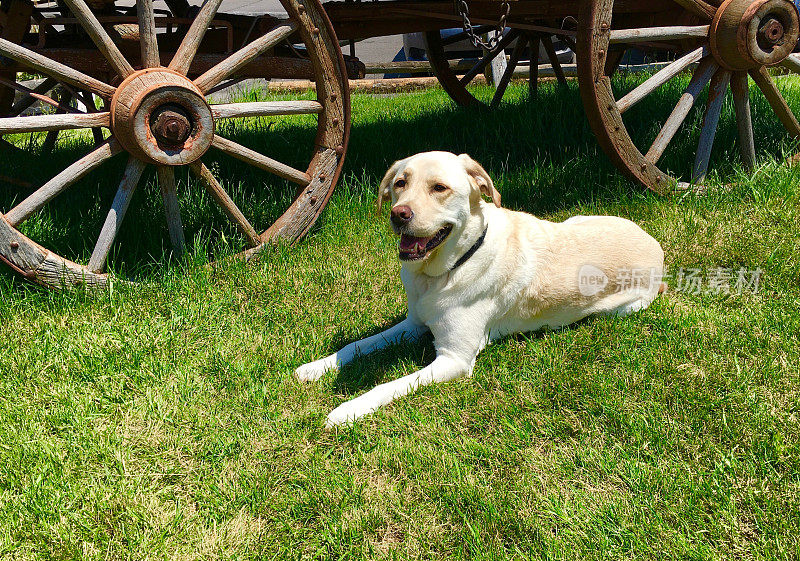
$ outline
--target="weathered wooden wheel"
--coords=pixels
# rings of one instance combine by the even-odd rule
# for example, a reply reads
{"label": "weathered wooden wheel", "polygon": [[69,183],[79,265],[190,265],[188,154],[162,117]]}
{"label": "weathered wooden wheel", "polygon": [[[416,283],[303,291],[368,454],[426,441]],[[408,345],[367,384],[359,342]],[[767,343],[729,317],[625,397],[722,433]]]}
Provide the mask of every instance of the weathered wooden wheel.
{"label": "weathered wooden wheel", "polygon": [[[197,52],[223,0],[206,0],[172,54],[163,50],[167,41],[157,34],[152,0],[136,0],[140,53],[123,52],[106,28],[83,0],[65,0],[68,9],[105,59],[79,68],[93,53],[75,59],[73,66],[15,42],[0,38],[0,55],[17,62],[21,68],[38,72],[78,93],[87,92],[104,100],[105,111],[0,117],[0,135],[103,127],[111,134],[91,151],[0,216],[0,259],[27,278],[52,288],[107,284],[106,263],[137,185],[147,165],[156,167],[171,241],[178,252],[183,248],[184,238],[174,168],[186,165],[250,246],[243,255],[253,257],[269,240],[295,240],[306,233],[324,208],[340,174],[349,134],[349,99],[344,62],[330,22],[317,0],[280,0],[288,17],[270,23],[271,28],[260,36],[250,37],[241,48],[215,58]],[[128,162],[115,197],[87,263],[77,264],[41,246],[18,230],[24,222],[80,179],[120,152],[128,155]],[[265,230],[258,230],[245,216],[202,159],[211,147],[296,185],[296,196],[286,211]],[[224,120],[299,114],[316,115],[317,129],[306,170],[297,169],[220,136],[217,121]],[[250,76],[269,67],[270,77],[280,77],[283,67],[291,78],[300,66],[309,71],[316,84],[316,100],[208,104],[207,95],[227,80]],[[307,54],[293,59],[266,56],[282,43],[295,52],[301,49]],[[91,67],[109,66],[108,80],[98,79]]]}
{"label": "weathered wooden wheel", "polygon": [[[468,64],[469,68],[460,71],[458,67],[454,68],[446,52],[446,47],[468,38],[465,31],[443,38],[441,31],[429,31],[424,34],[427,57],[438,80],[445,91],[460,106],[499,105],[513,76],[514,71],[527,54],[530,67],[529,90],[532,97],[536,95],[538,84],[538,64],[540,47],[544,49],[552,65],[555,74],[560,83],[567,82],[556,54],[551,35],[513,28],[506,31],[494,50],[485,53],[483,57]],[[481,75],[498,55],[509,47],[513,49],[498,83],[490,100],[482,100],[475,97],[467,88],[477,76]],[[475,32],[480,33],[485,29],[478,27]],[[491,26],[483,26],[488,30]]]}
{"label": "weathered wooden wheel", "polygon": [[[600,143],[616,165],[638,182],[659,193],[680,189],[696,188],[701,185],[709,169],[709,161],[727,88],[732,89],[742,161],[747,168],[752,167],[756,159],[749,93],[749,76],[763,93],[777,118],[792,137],[800,138],[800,125],[778,89],[769,68],[778,65],[794,72],[800,72],[800,57],[792,53],[800,35],[797,7],[789,0],[730,0],[708,3],[703,0],[675,0],[673,25],[659,25],[637,26],[615,11],[615,0],[592,0],[584,3],[580,14],[577,50],[579,83],[588,119]],[[608,73],[608,57],[614,46],[648,44],[670,49],[677,53],[676,59],[624,96],[615,95]],[[623,117],[630,108],[695,64],[691,80],[651,144],[641,150],[634,142]],[[689,178],[674,177],[659,168],[659,162],[701,93],[709,83],[709,93],[693,167]],[[693,25],[684,25],[688,17]]]}

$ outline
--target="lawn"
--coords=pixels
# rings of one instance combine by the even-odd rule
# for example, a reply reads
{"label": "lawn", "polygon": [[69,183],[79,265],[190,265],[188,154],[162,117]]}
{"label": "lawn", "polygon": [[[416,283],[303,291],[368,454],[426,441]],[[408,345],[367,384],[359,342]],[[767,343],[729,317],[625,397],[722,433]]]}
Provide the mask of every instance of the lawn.
{"label": "lawn", "polygon": [[[761,95],[752,94],[760,167],[750,175],[739,168],[732,105],[727,99],[707,194],[664,198],[643,192],[619,175],[599,149],[583,116],[577,86],[546,85],[536,103],[527,102],[525,85],[514,85],[509,100],[494,112],[457,109],[439,89],[387,97],[353,96],[354,125],[344,177],[316,228],[295,247],[273,247],[251,265],[227,261],[212,270],[202,264],[239,248],[235,233],[186,175],[179,175],[190,253],[183,259],[171,258],[157,189],[151,176],[131,207],[112,266],[140,284],[117,283],[100,295],[46,292],[0,271],[0,556],[12,559],[466,559],[794,559],[800,557],[800,201],[800,170],[773,163],[791,148]],[[759,290],[725,291],[672,289],[643,312],[630,317],[590,319],[565,330],[505,338],[480,354],[472,378],[424,389],[343,430],[325,431],[322,424],[329,410],[378,383],[411,372],[433,359],[433,343],[394,346],[307,386],[293,380],[293,368],[397,322],[405,312],[394,237],[374,206],[377,183],[392,160],[430,148],[470,153],[491,172],[507,206],[557,221],[576,214],[616,214],[634,220],[663,244],[669,271],[761,270]],[[121,158],[104,173],[91,175],[45,213],[24,225],[32,237],[74,259],[87,258],[124,164]],[[284,194],[262,194],[267,176],[213,155],[212,166],[260,225],[269,221]],[[310,122],[299,117],[280,128],[256,122],[229,133],[291,163],[293,140],[309,133]],[[87,149],[87,135],[67,137],[44,165],[9,156],[5,163],[38,184]],[[668,85],[626,117],[635,137],[652,138],[680,90]],[[703,111],[695,111],[664,161],[679,174],[691,168]],[[2,184],[0,209],[18,196],[14,186]],[[791,106],[800,110],[800,92],[784,83]]]}

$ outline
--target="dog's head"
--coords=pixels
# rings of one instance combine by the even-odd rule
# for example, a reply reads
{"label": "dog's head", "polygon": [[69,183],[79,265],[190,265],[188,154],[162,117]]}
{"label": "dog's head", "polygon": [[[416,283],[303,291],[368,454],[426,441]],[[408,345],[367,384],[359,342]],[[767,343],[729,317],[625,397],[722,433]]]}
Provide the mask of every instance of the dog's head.
{"label": "dog's head", "polygon": [[471,217],[479,213],[482,205],[482,195],[490,197],[496,206],[500,207],[500,196],[487,172],[467,154],[457,155],[447,152],[426,152],[395,162],[387,172],[381,183],[378,198],[378,208],[386,198],[392,200],[391,221],[394,231],[400,235],[399,251],[400,259],[406,261],[417,261],[425,259],[434,254],[453,234],[460,235]]}

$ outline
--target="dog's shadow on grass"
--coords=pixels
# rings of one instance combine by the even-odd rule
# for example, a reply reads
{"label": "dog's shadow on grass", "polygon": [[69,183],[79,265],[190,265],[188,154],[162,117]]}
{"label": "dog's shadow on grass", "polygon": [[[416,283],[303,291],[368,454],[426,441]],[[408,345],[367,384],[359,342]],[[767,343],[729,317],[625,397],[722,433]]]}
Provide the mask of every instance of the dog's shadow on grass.
{"label": "dog's shadow on grass", "polygon": [[[333,388],[336,393],[347,395],[354,395],[383,383],[411,374],[431,363],[436,355],[433,336],[429,332],[418,339],[398,342],[372,353],[361,355],[340,369],[333,383]],[[516,333],[506,335],[492,342],[490,346],[513,342],[527,344],[541,342],[546,334],[558,333],[590,324],[599,316],[589,316],[559,328]],[[381,332],[388,326],[384,325],[364,333],[357,339],[338,336],[331,344],[331,349],[339,349],[352,342]],[[386,374],[399,369],[404,371],[388,379]],[[395,325],[405,316],[396,318],[388,325]]]}
{"label": "dog's shadow on grass", "polygon": [[[403,340],[371,353],[359,355],[350,363],[341,367],[333,383],[333,388],[336,393],[350,395],[369,389],[383,382],[390,381],[387,376],[392,370],[404,369],[400,376],[410,374],[430,363],[435,357],[432,334],[428,333],[417,339]],[[380,333],[390,325],[394,325],[403,320],[406,316],[399,316],[386,324],[363,333],[357,339],[338,335],[331,343],[331,349],[337,350],[355,341]]]}

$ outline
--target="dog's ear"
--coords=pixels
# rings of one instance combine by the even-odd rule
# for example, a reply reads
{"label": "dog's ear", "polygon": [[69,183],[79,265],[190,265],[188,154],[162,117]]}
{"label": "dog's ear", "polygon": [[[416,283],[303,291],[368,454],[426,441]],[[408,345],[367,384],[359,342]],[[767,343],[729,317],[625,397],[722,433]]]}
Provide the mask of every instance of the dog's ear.
{"label": "dog's ear", "polygon": [[383,200],[390,197],[391,184],[394,177],[400,167],[406,160],[398,160],[392,164],[384,176],[380,184],[377,201],[377,211],[380,212],[382,206]]}
{"label": "dog's ear", "polygon": [[497,207],[501,207],[501,197],[494,184],[490,176],[480,164],[474,160],[467,154],[461,154],[459,157],[462,161],[466,172],[475,186],[485,195],[490,198]]}

